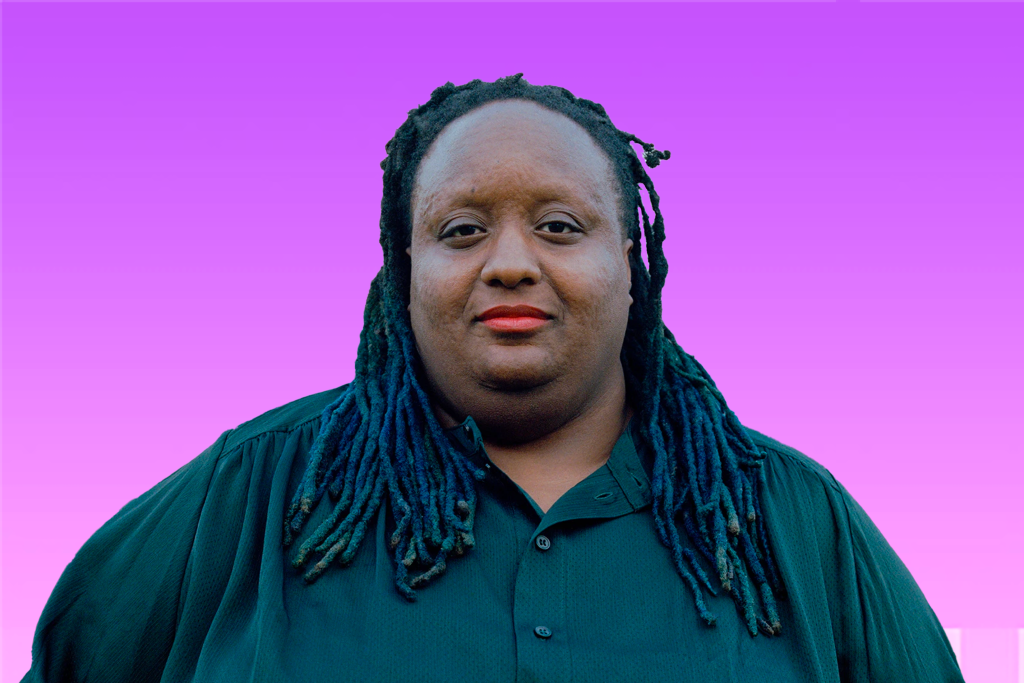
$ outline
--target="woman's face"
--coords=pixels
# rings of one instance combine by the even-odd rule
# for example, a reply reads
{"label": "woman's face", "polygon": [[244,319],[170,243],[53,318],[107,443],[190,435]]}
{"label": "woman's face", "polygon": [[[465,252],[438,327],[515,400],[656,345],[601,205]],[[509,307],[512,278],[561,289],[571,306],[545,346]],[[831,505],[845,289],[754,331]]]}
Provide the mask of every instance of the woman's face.
{"label": "woman's face", "polygon": [[433,144],[418,169],[412,200],[410,316],[416,343],[434,394],[452,417],[471,413],[483,428],[489,421],[496,426],[508,415],[508,397],[528,398],[533,411],[582,410],[615,379],[621,382],[619,359],[631,302],[628,256],[632,245],[620,223],[617,187],[609,159],[582,127],[567,118],[526,100],[504,100],[481,106],[449,124]]}

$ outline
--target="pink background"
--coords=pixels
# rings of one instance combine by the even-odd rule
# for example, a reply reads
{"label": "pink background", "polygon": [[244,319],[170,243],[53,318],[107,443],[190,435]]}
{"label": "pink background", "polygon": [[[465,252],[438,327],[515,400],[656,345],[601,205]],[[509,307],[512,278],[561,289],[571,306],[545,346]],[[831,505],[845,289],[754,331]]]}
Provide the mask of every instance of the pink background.
{"label": "pink background", "polygon": [[13,682],[28,668],[32,630],[61,571],[88,536],[128,501],[198,454],[224,430],[287,401],[350,381],[365,292],[381,260],[377,239],[384,142],[438,84],[524,72],[529,82],[561,85],[605,105],[617,125],[674,154],[651,174],[663,199],[671,270],[665,294],[665,318],[685,348],[705,364],[741,420],[823,462],[865,507],[913,573],[945,626],[979,633],[1024,628],[1024,534],[1021,522],[1024,276],[1024,4],[844,3],[683,4],[3,4],[3,673]]}

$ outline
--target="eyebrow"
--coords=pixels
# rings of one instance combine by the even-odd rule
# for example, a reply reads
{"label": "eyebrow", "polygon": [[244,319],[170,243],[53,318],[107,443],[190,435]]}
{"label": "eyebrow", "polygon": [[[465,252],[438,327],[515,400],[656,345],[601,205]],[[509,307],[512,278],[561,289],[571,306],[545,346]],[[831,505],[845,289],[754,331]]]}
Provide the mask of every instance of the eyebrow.
{"label": "eyebrow", "polygon": [[[484,194],[471,192],[465,188],[447,196],[445,190],[430,197],[433,206],[440,207],[441,211],[454,207],[488,208],[493,202],[481,198]],[[583,203],[595,205],[597,197],[589,199],[569,190],[568,186],[548,185],[537,189],[531,202],[534,206],[555,201],[563,201],[570,204]]]}

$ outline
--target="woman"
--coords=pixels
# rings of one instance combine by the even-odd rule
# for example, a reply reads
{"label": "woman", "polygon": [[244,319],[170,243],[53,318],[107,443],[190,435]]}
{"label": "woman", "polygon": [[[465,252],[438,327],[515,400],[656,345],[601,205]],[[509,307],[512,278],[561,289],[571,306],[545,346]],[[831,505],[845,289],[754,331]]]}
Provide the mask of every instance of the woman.
{"label": "woman", "polygon": [[[381,221],[384,266],[371,284],[353,383],[279,407],[222,435],[211,448],[119,512],[87,542],[60,579],[38,626],[28,681],[291,681],[441,680],[962,681],[944,632],[912,578],[861,508],[824,468],[802,454],[741,425],[703,368],[679,347],[660,319],[660,295],[667,269],[659,197],[630,143],[639,143],[651,168],[670,155],[615,128],[602,107],[559,88],[530,86],[518,75],[492,83],[446,84],[411,114],[387,146]],[[641,183],[651,199],[653,222],[639,199]],[[639,254],[646,241],[648,269]]]}

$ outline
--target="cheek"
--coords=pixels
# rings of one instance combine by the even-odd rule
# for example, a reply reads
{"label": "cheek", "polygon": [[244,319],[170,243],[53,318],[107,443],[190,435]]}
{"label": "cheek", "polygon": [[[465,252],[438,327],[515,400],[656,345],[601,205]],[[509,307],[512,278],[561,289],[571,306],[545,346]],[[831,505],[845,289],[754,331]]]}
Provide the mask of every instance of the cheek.
{"label": "cheek", "polygon": [[609,328],[623,324],[628,318],[628,311],[631,301],[629,295],[629,272],[620,255],[616,258],[603,255],[583,267],[566,271],[563,276],[560,295],[567,308],[567,314],[573,316],[580,325],[598,330],[605,334],[611,333]]}
{"label": "cheek", "polygon": [[461,317],[465,308],[466,297],[457,274],[426,257],[412,260],[410,276],[410,300],[409,311],[414,333],[419,337],[447,327],[457,322]]}

